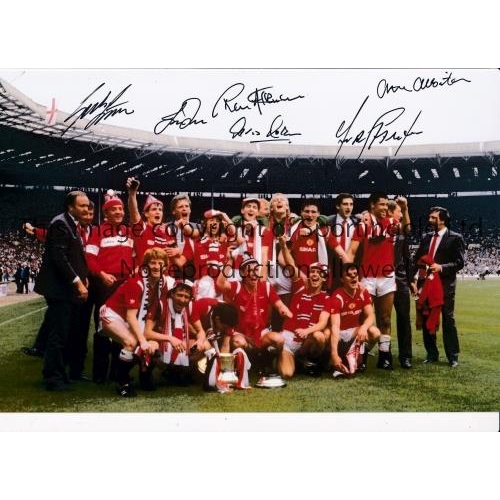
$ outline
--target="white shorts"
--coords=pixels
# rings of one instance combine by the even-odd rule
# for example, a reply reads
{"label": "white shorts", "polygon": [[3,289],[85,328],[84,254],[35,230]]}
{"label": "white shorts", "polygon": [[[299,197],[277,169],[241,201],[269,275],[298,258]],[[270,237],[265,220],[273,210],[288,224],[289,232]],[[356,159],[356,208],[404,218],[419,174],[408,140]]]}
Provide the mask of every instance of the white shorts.
{"label": "white shorts", "polygon": [[288,351],[293,354],[294,354],[303,346],[303,342],[298,342],[294,340],[296,335],[292,332],[287,330],[282,330],[281,334],[284,340],[284,344],[283,349]]}
{"label": "white shorts", "polygon": [[118,322],[122,324],[128,328],[128,323],[117,313],[112,309],[103,304],[99,311],[99,317],[100,319],[98,329],[101,332],[103,328],[103,324],[109,324],[112,322]]}
{"label": "white shorts", "polygon": [[396,291],[396,284],[395,275],[388,277],[364,277],[361,281],[371,295],[377,297],[381,297],[389,293]]}
{"label": "white shorts", "polygon": [[194,295],[196,301],[202,298],[216,298],[217,294],[215,288],[215,283],[213,278],[207,275],[195,281],[195,291]]}
{"label": "white shorts", "polygon": [[292,292],[292,280],[290,277],[286,277],[283,273],[283,267],[279,266],[275,270],[271,269],[270,275],[267,280],[272,284],[279,296],[280,295],[286,294]]}
{"label": "white shorts", "polygon": [[339,336],[341,341],[346,342],[346,343],[351,341],[357,328],[347,328],[349,329],[341,330],[339,332]]}
{"label": "white shorts", "polygon": [[354,331],[355,333],[356,328],[349,328],[351,329],[341,330],[340,333],[340,340],[337,347],[337,351],[339,356],[342,360],[343,364],[349,369],[349,373],[353,374],[356,373],[360,346],[355,340]]}

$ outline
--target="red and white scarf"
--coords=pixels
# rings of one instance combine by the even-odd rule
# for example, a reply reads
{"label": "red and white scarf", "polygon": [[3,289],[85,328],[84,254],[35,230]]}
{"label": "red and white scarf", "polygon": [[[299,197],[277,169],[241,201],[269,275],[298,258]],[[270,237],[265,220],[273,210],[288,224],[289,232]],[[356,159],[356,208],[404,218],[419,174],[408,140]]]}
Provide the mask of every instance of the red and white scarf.
{"label": "red and white scarf", "polygon": [[[251,254],[257,260],[259,264],[262,264],[262,243],[261,230],[264,230],[264,227],[259,225],[258,223],[250,229],[250,224],[243,221],[243,227],[237,229],[238,235],[245,240],[233,251],[233,259],[239,257],[242,261],[242,257],[247,253]],[[250,238],[253,238],[253,250],[254,251],[250,252],[248,246],[248,242]],[[247,229],[252,233],[249,234],[245,234]],[[239,269],[239,266],[236,267]]]}
{"label": "red and white scarf", "polygon": [[161,342],[160,349],[162,353],[162,361],[167,364],[171,364],[181,366],[189,366],[189,359],[188,355],[189,349],[189,323],[188,319],[187,308],[184,308],[181,313],[178,313],[174,310],[172,298],[167,299],[167,305],[164,329],[163,333],[183,341],[185,345],[185,352],[182,353],[174,350],[170,342]]}

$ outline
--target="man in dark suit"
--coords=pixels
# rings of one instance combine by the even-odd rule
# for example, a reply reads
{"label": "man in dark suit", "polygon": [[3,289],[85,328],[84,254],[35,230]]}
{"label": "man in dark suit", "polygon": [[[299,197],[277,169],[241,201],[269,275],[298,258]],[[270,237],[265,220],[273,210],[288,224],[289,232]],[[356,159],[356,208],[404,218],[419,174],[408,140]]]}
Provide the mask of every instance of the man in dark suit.
{"label": "man in dark suit", "polygon": [[[412,334],[410,314],[411,262],[408,236],[406,228],[401,227],[394,235],[394,260],[396,284],[396,291],[394,295],[394,308],[396,312],[396,321],[399,357],[399,361],[402,368],[407,369],[411,369],[412,349]],[[403,216],[401,205],[408,211],[408,207],[406,202],[398,203],[394,200],[389,200],[388,205],[388,215],[396,222],[402,220]]]}
{"label": "man in dark suit", "polygon": [[72,318],[77,312],[78,306],[87,299],[88,271],[83,245],[79,230],[80,221],[84,220],[89,208],[89,200],[85,193],[78,191],[72,191],[65,196],[65,212],[55,217],[51,222],[48,228],[44,254],[40,271],[35,284],[35,291],[45,296],[48,307],[46,315],[50,331],[48,336],[44,359],[43,376],[47,390],[54,391],[67,390],[69,381],[65,368],[64,352],[67,342]]}
{"label": "man in dark suit", "polygon": [[22,292],[26,293],[27,295],[29,292],[29,282],[31,271],[30,267],[25,263],[24,263],[22,268],[21,277],[21,286]]}
{"label": "man in dark suit", "polygon": [[[427,254],[433,262],[429,269],[433,273],[439,273],[444,293],[444,303],[442,307],[442,324],[444,348],[450,367],[454,368],[458,366],[459,344],[454,314],[456,283],[456,273],[464,267],[464,261],[465,243],[462,235],[449,230],[450,215],[446,208],[436,206],[430,209],[429,218],[429,224],[434,231],[425,235],[414,257],[412,275],[414,277],[418,269],[418,260]],[[435,334],[430,333],[424,322],[423,327],[423,339],[425,348],[427,352],[427,357],[424,363],[433,363],[438,361],[439,355]],[[412,281],[412,291],[416,293],[416,282]]]}
{"label": "man in dark suit", "polygon": [[22,277],[22,273],[23,273],[21,264],[18,264],[14,277],[16,285],[16,293],[18,293],[22,294],[23,292]]}

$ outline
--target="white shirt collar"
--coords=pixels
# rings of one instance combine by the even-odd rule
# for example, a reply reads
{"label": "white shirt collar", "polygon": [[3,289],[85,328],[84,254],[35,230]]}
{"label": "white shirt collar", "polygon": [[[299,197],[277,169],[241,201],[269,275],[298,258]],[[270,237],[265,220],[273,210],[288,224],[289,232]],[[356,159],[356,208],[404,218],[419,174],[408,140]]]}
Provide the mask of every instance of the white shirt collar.
{"label": "white shirt collar", "polygon": [[76,226],[77,226],[79,221],[70,213],[68,211],[68,214],[73,221],[75,225]]}

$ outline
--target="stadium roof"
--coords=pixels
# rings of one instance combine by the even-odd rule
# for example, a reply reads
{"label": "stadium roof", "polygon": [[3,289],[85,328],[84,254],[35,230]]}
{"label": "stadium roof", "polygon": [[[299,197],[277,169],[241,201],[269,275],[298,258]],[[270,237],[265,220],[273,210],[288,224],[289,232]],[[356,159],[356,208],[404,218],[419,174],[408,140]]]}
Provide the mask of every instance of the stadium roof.
{"label": "stadium roof", "polygon": [[403,193],[475,191],[499,191],[500,187],[497,173],[500,161],[500,141],[489,142],[403,146],[395,157],[395,147],[373,147],[360,157],[361,147],[343,146],[342,157],[335,158],[339,146],[313,146],[264,143],[256,144],[219,140],[178,137],[103,124],[89,126],[89,120],[79,120],[70,128],[63,122],[70,114],[59,111],[54,123],[48,124],[46,108],[34,102],[5,81],[0,80],[0,183],[19,185],[60,185],[104,188],[121,186],[127,176],[139,176],[148,191],[243,192],[331,193],[345,191],[356,193],[382,189]]}

